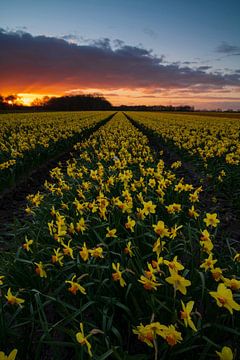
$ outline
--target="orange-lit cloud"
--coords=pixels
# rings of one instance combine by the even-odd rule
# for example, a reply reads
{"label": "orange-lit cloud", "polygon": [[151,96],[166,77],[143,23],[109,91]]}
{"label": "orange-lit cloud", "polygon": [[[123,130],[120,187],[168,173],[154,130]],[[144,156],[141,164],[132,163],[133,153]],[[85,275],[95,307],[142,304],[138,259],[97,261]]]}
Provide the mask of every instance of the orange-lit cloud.
{"label": "orange-lit cloud", "polygon": [[27,33],[9,32],[0,29],[0,93],[4,95],[11,93],[22,94],[25,98],[24,103],[30,103],[30,97],[53,94],[58,95],[81,92],[83,93],[94,92],[102,93],[115,105],[123,103],[132,104],[183,104],[228,103],[240,107],[240,72],[238,71],[227,74],[218,72],[214,73],[209,67],[202,67],[194,68],[184,65],[165,63],[163,58],[154,56],[151,51],[138,47],[128,46],[120,42],[118,47],[112,48],[109,41],[100,42],[84,45],[77,45],[55,37],[39,36],[33,36]]}

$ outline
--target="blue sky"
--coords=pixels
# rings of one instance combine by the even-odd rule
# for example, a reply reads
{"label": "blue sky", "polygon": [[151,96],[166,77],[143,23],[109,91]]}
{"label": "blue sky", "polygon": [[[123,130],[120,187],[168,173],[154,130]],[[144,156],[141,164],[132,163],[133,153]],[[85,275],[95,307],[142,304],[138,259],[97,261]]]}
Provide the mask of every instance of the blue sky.
{"label": "blue sky", "polygon": [[42,35],[59,38],[63,37],[76,43],[82,45],[91,43],[96,40],[106,38],[110,40],[110,45],[114,48],[114,40],[118,39],[128,45],[151,50],[153,54],[159,57],[163,55],[163,63],[168,64],[178,64],[182,66],[188,66],[194,69],[201,66],[210,66],[203,71],[209,72],[214,71],[223,74],[230,73],[240,69],[240,22],[239,18],[240,10],[240,1],[234,0],[204,0],[200,1],[188,0],[170,0],[166,1],[140,0],[117,1],[113,0],[90,0],[86,1],[78,0],[44,0],[40,1],[26,0],[12,0],[11,2],[5,1],[0,3],[0,27],[8,31],[22,30],[35,36]]}

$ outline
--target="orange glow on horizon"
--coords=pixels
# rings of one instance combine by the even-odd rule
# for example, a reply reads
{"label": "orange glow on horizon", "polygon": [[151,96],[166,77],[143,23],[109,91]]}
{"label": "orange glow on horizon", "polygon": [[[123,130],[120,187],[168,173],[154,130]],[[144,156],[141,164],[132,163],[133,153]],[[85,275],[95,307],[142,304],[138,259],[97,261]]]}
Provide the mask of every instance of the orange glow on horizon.
{"label": "orange glow on horizon", "polygon": [[[229,102],[229,109],[233,106],[236,108],[240,108],[239,101],[239,91],[231,91],[223,93],[211,91],[204,93],[195,93],[190,90],[184,89],[184,91],[175,89],[170,89],[158,92],[150,91],[152,90],[143,88],[139,89],[123,89],[125,88],[114,89],[100,88],[102,89],[92,88],[78,88],[62,91],[59,83],[56,87],[52,86],[51,93],[40,88],[40,89],[35,92],[28,91],[15,93],[18,97],[17,102],[27,106],[31,106],[32,102],[37,99],[42,100],[45,96],[52,97],[91,94],[98,94],[105,97],[113,106],[126,105],[144,105],[148,106],[155,105],[171,105],[175,106],[184,105],[188,105],[193,106],[197,109],[206,108],[212,109],[220,107],[224,103],[224,108],[228,107]],[[4,91],[2,95],[6,96],[15,92],[12,91]]]}
{"label": "orange glow on horizon", "polygon": [[51,94],[46,95],[35,93],[18,93],[20,103],[25,106],[31,106],[32,102],[37,99],[41,100],[42,99],[46,96],[52,97],[50,96],[56,96]]}

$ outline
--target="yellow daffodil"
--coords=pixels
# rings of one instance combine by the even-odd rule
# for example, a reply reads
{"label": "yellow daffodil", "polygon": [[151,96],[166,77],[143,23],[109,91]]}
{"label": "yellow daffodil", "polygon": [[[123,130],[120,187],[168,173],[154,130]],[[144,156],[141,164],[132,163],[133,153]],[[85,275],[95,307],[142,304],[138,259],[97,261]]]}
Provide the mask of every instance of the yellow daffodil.
{"label": "yellow daffodil", "polygon": [[223,283],[220,283],[218,286],[217,291],[208,293],[217,301],[217,305],[220,307],[224,307],[232,314],[233,314],[233,310],[240,311],[240,305],[233,300],[233,295],[231,290],[226,287]]}
{"label": "yellow daffodil", "polygon": [[206,223],[206,226],[217,227],[217,224],[220,223],[219,219],[217,219],[217,215],[216,213],[210,214],[212,213],[207,213],[206,216],[203,221]]}
{"label": "yellow daffodil", "polygon": [[58,250],[54,249],[54,255],[52,255],[52,263],[59,263],[60,266],[63,266],[63,261],[61,261],[65,258],[64,257],[63,253],[62,253],[60,248],[56,249]]}
{"label": "yellow daffodil", "polygon": [[81,219],[76,223],[76,231],[79,233],[81,230],[81,233],[85,232],[87,228],[86,223],[85,225],[85,221],[83,217],[79,218]]}
{"label": "yellow daffodil", "polygon": [[203,241],[210,241],[211,239],[210,240],[210,235],[208,231],[206,229],[202,231],[201,234],[200,240]]}
{"label": "yellow daffodil", "polygon": [[156,212],[156,205],[153,204],[152,201],[150,201],[146,202],[142,201],[143,207],[143,214],[147,216],[147,215],[151,214],[155,214]]}
{"label": "yellow daffodil", "polygon": [[218,282],[219,281],[222,279],[222,269],[218,267],[211,269],[212,276],[214,280]]}
{"label": "yellow daffodil", "polygon": [[238,280],[234,278],[230,279],[226,278],[223,277],[222,279],[224,283],[227,286],[225,287],[229,287],[232,290],[239,290],[240,288],[240,280]]}
{"label": "yellow daffodil", "polygon": [[200,266],[200,268],[204,268],[205,272],[210,269],[213,269],[214,265],[217,261],[218,260],[213,260],[213,255],[214,254],[210,253],[207,259],[205,259],[203,263]]}
{"label": "yellow daffodil", "polygon": [[131,219],[129,215],[127,218],[127,220],[128,220],[126,224],[125,222],[125,228],[131,230],[129,231],[134,232],[134,228],[136,224],[135,220]]}
{"label": "yellow daffodil", "polygon": [[28,253],[28,251],[32,252],[31,248],[29,247],[33,244],[33,240],[28,240],[26,235],[25,240],[25,244],[24,242],[22,246],[24,250],[25,249]]}
{"label": "yellow daffodil", "polygon": [[73,240],[69,240],[67,246],[62,240],[61,244],[63,247],[63,251],[64,255],[66,255],[72,258],[73,259],[74,259],[73,252],[73,250],[70,245],[72,241]]}
{"label": "yellow daffodil", "polygon": [[16,356],[18,351],[19,350],[15,349],[11,351],[9,355],[6,355],[4,352],[0,351],[0,360],[15,360],[16,358]]}
{"label": "yellow daffodil", "polygon": [[80,331],[76,334],[76,338],[77,342],[81,344],[81,346],[87,346],[88,355],[91,357],[92,357],[91,345],[89,341],[88,342],[88,338],[92,335],[90,334],[86,336],[84,334],[83,323],[80,323]]}
{"label": "yellow daffodil", "polygon": [[199,201],[199,197],[197,192],[196,191],[193,193],[189,194],[189,200],[193,203],[198,202]]}
{"label": "yellow daffodil", "polygon": [[233,260],[239,262],[240,262],[240,253],[238,253],[235,255]]}
{"label": "yellow daffodil", "polygon": [[118,236],[116,234],[117,230],[115,229],[110,229],[108,226],[107,228],[107,232],[106,237],[109,238],[115,238]]}
{"label": "yellow daffodil", "polygon": [[221,352],[216,351],[216,353],[219,357],[220,360],[233,360],[233,354],[231,348],[230,348],[226,346],[223,347]]}
{"label": "yellow daffodil", "polygon": [[75,234],[76,233],[75,228],[73,223],[72,221],[69,225],[68,230],[69,234]]}
{"label": "yellow daffodil", "polygon": [[212,251],[214,246],[211,240],[207,240],[209,241],[200,241],[200,244],[202,248],[202,250],[208,254],[210,254]]}
{"label": "yellow daffodil", "polygon": [[176,330],[176,329],[174,325],[166,326],[162,325],[158,332],[157,331],[158,335],[159,335],[165,339],[168,344],[168,345],[172,346],[176,346],[175,345],[183,340],[180,332]]}
{"label": "yellow daffodil", "polygon": [[67,280],[64,282],[71,285],[69,289],[68,287],[68,291],[69,291],[74,295],[76,295],[77,291],[79,291],[83,294],[86,295],[86,291],[84,287],[79,284],[78,282],[74,281],[76,279],[76,275],[73,275],[72,279],[71,280]]}
{"label": "yellow daffodil", "polygon": [[181,210],[181,204],[178,204],[175,203],[171,204],[167,206],[164,207],[166,208],[168,213],[171,214],[179,213]]}
{"label": "yellow daffodil", "polygon": [[124,253],[129,255],[131,257],[135,256],[134,255],[132,249],[132,245],[131,241],[128,241],[127,245],[124,249]]}
{"label": "yellow daffodil", "polygon": [[156,225],[152,225],[156,234],[162,238],[166,236],[166,237],[169,236],[169,232],[163,221],[160,220]]}
{"label": "yellow daffodil", "polygon": [[89,250],[90,255],[95,258],[104,258],[103,253],[103,248],[98,246],[98,247],[95,248],[91,250]]}
{"label": "yellow daffodil", "polygon": [[156,242],[155,242],[153,246],[153,250],[152,251],[157,253],[157,255],[158,257],[163,250],[164,246],[166,243],[166,242],[161,240],[161,238],[158,238]]}
{"label": "yellow daffodil", "polygon": [[140,280],[137,281],[141,283],[142,283],[145,289],[148,290],[157,290],[157,286],[158,288],[161,284],[156,281],[157,280],[151,279],[143,275],[141,275]]}
{"label": "yellow daffodil", "polygon": [[138,336],[138,339],[148,345],[149,347],[153,347],[153,342],[155,338],[155,335],[153,330],[150,324],[145,326],[141,323],[140,325],[135,328],[137,329],[133,329],[133,333]]}
{"label": "yellow daffodil", "polygon": [[89,259],[89,255],[90,253],[88,248],[87,247],[85,241],[82,248],[83,249],[79,251],[81,252],[79,252],[81,257],[84,261],[87,261]]}
{"label": "yellow daffodil", "polygon": [[152,260],[152,266],[160,275],[162,272],[160,268],[161,265],[164,264],[164,260],[163,257],[157,256],[157,260]]}
{"label": "yellow daffodil", "polygon": [[169,231],[169,238],[172,239],[177,238],[175,237],[179,234],[177,233],[179,229],[180,230],[183,226],[181,225],[177,226],[175,223],[174,227],[171,227]]}
{"label": "yellow daffodil", "polygon": [[42,278],[47,278],[47,274],[45,270],[44,271],[44,266],[42,262],[40,260],[40,263],[35,263],[37,262],[33,263],[36,265],[35,271],[37,274],[38,275]]}
{"label": "yellow daffodil", "polygon": [[190,286],[191,284],[191,282],[183,277],[184,276],[179,275],[178,272],[169,268],[170,274],[171,276],[166,278],[165,280],[174,287],[175,291],[179,290],[184,296],[187,292],[186,287]]}
{"label": "yellow daffodil", "polygon": [[171,269],[177,271],[183,270],[184,268],[184,267],[179,261],[178,263],[177,257],[176,255],[172,261],[164,260],[164,264],[168,266],[170,270]]}
{"label": "yellow daffodil", "polygon": [[185,305],[181,299],[182,311],[180,311],[180,315],[182,320],[184,320],[185,327],[189,327],[188,326],[194,331],[198,331],[197,330],[191,318],[191,313],[194,305],[194,301],[190,301]]}
{"label": "yellow daffodil", "polygon": [[112,273],[112,277],[114,281],[118,281],[120,282],[120,286],[122,287],[126,286],[126,283],[122,276],[122,271],[120,271],[120,263],[114,264],[116,263],[112,263],[112,267],[114,271],[116,272]]}
{"label": "yellow daffodil", "polygon": [[193,218],[196,219],[199,217],[199,213],[195,210],[195,208],[193,204],[190,209],[188,211],[188,215]]}
{"label": "yellow daffodil", "polygon": [[17,297],[12,294],[11,289],[10,287],[7,292],[7,296],[6,294],[5,297],[7,300],[9,304],[13,305],[18,304],[16,305],[24,303],[25,301],[24,299],[20,298]]}

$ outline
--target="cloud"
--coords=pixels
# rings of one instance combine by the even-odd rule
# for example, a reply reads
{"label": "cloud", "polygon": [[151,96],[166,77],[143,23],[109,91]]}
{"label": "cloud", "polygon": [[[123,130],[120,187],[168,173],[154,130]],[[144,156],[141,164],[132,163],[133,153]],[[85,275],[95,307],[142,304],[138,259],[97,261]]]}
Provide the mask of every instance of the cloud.
{"label": "cloud", "polygon": [[199,66],[197,69],[197,70],[204,71],[208,70],[212,68],[211,66]]}
{"label": "cloud", "polygon": [[184,61],[182,64],[187,65],[196,64],[199,62],[195,61]]}
{"label": "cloud", "polygon": [[79,40],[79,36],[75,34],[64,34],[66,35],[62,35],[60,38],[67,41],[71,42],[75,41],[73,42],[78,42]]}
{"label": "cloud", "polygon": [[165,63],[163,56],[155,56],[152,51],[139,46],[130,46],[118,40],[112,44],[108,38],[97,40],[89,44],[78,44],[69,42],[62,38],[43,36],[34,36],[25,32],[10,32],[0,29],[0,73],[1,85],[0,92],[4,89],[10,89],[15,92],[27,92],[52,91],[59,93],[75,88],[84,89],[89,88],[114,90],[115,89],[175,89],[201,87],[207,91],[212,88],[224,88],[225,86],[240,87],[240,74],[236,72],[231,74],[226,74],[207,72],[206,66],[195,69],[188,66],[182,66],[178,63]]}
{"label": "cloud", "polygon": [[216,52],[229,55],[240,55],[240,46],[233,45],[228,43],[229,42],[224,41],[216,48]]}

